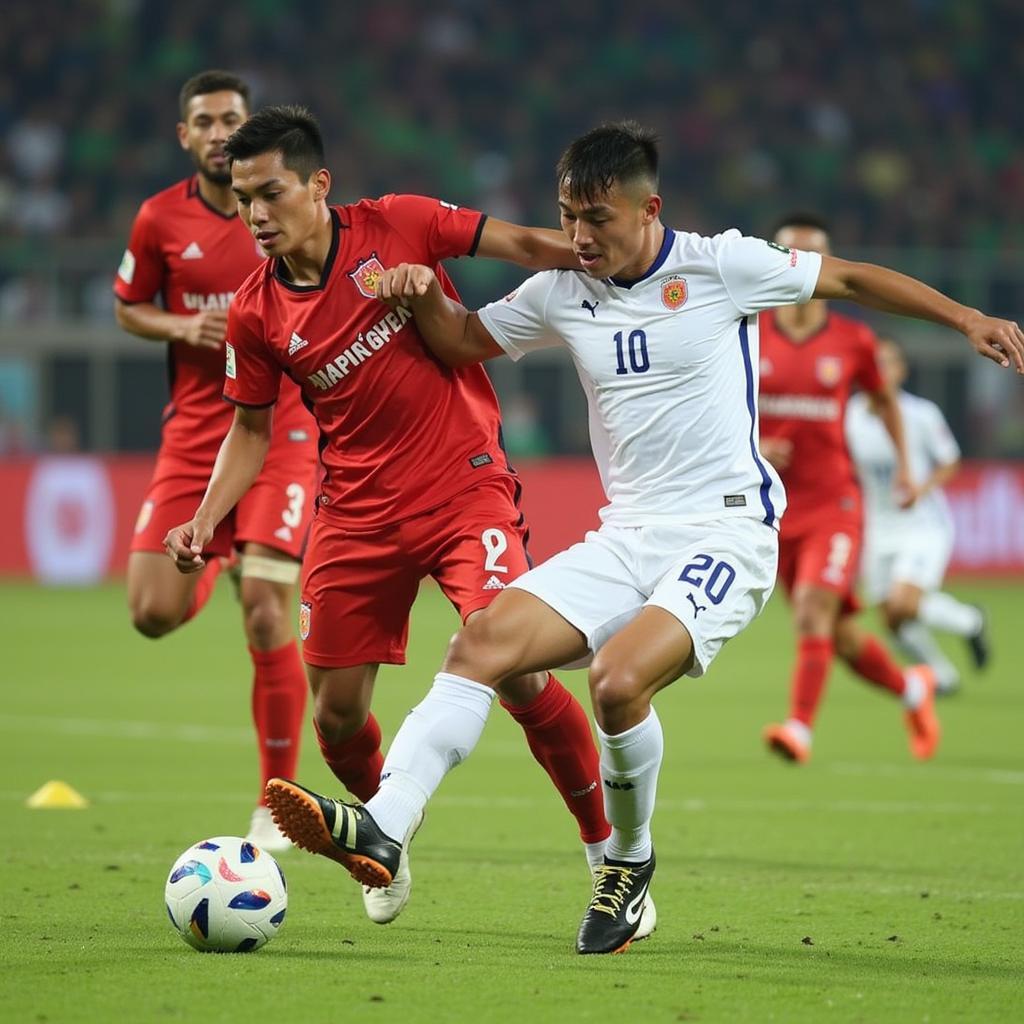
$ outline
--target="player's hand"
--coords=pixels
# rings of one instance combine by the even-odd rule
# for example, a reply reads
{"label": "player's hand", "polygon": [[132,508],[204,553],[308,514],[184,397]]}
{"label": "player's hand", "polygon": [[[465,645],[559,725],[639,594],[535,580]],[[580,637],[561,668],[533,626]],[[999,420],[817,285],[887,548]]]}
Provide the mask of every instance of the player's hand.
{"label": "player's hand", "polygon": [[227,311],[217,309],[200,312],[194,315],[185,317],[184,333],[181,340],[186,344],[199,348],[221,349],[225,340],[227,323]]}
{"label": "player's hand", "polygon": [[179,571],[184,574],[190,574],[202,570],[206,564],[202,556],[202,551],[213,535],[213,529],[198,520],[194,519],[189,522],[173,528],[169,531],[164,540],[165,549]]}
{"label": "player's hand", "polygon": [[977,312],[964,327],[963,332],[976,352],[1004,367],[1008,367],[1012,364],[1018,373],[1024,374],[1024,333],[1016,322],[992,317]]}
{"label": "player's hand", "polygon": [[378,284],[378,297],[393,308],[396,306],[426,295],[436,280],[436,276],[431,268],[423,265],[402,263],[385,270]]}
{"label": "player's hand", "polygon": [[789,466],[792,458],[793,442],[788,438],[766,438],[762,437],[759,446],[762,455],[779,471],[785,471]]}

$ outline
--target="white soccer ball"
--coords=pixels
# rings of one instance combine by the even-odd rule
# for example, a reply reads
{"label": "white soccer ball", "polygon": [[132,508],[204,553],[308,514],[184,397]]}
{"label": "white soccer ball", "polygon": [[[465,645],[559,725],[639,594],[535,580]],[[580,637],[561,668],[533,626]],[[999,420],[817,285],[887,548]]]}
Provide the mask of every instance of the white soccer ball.
{"label": "white soccer ball", "polygon": [[165,903],[170,920],[185,942],[199,951],[248,952],[262,947],[280,930],[287,908],[287,890],[284,876],[276,862],[269,854],[239,837],[215,837],[198,843],[187,849],[172,866],[165,888]]}

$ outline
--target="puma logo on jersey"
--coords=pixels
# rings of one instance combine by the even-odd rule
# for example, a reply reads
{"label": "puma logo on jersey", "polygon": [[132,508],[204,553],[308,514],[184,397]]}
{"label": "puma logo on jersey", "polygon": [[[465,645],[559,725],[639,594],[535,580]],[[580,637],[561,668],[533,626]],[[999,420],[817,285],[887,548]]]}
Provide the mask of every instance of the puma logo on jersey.
{"label": "puma logo on jersey", "polygon": [[292,355],[309,344],[308,340],[300,337],[297,333],[293,331],[290,338],[288,348],[288,356]]}
{"label": "puma logo on jersey", "polygon": [[193,241],[181,252],[181,258],[185,260],[194,260],[204,258],[204,254],[197,242]]}
{"label": "puma logo on jersey", "polygon": [[326,391],[330,389],[356,368],[381,349],[412,319],[412,313],[406,306],[399,306],[391,310],[366,332],[360,332],[354,342],[331,361],[306,379],[311,385],[321,391]]}
{"label": "puma logo on jersey", "polygon": [[701,610],[706,610],[708,606],[699,605],[693,596],[693,594],[688,592],[687,597],[693,606],[694,608],[694,616],[696,620]]}
{"label": "puma logo on jersey", "polygon": [[492,590],[505,589],[505,584],[495,576],[492,574],[484,585],[482,589],[487,590]]}
{"label": "puma logo on jersey", "polygon": [[581,303],[581,308],[587,309],[591,314],[592,318],[596,319],[596,309],[599,304],[599,300],[591,303],[587,300],[583,300]]}

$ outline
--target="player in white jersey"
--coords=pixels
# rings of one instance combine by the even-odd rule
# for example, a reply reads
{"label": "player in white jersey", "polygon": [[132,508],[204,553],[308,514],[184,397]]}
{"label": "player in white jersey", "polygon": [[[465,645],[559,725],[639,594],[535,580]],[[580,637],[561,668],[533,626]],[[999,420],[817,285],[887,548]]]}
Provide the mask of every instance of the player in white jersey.
{"label": "player in white jersey", "polygon": [[593,657],[589,679],[600,744],[603,791],[612,832],[577,939],[578,953],[616,953],[630,944],[639,925],[655,865],[650,828],[664,739],[651,698],[682,675],[703,675],[721,647],[760,611],[774,586],[783,489],[757,450],[757,335],[753,313],[770,306],[818,297],[854,299],[961,327],[979,351],[1024,373],[1024,337],[1016,325],[968,310],[910,278],[876,267],[792,250],[730,232],[710,238],[669,230],[660,221],[656,138],[629,121],[598,128],[572,143],[559,162],[560,219],[580,261],[580,271],[538,274],[505,299],[474,315],[444,296],[430,268],[404,265],[385,271],[377,294],[387,301],[409,304],[425,342],[448,366],[467,365],[505,354],[516,358],[544,345],[563,345],[573,357],[589,400],[592,441],[609,500],[600,530],[520,578],[458,633],[427,697],[405,718],[387,756],[378,793],[364,807],[322,797],[286,780],[271,780],[267,793],[277,822],[298,845],[332,856],[367,885],[387,885],[400,860],[402,836],[447,772],[473,750],[488,716],[497,683],[513,674]]}
{"label": "player in white jersey", "polygon": [[982,611],[940,590],[953,547],[953,522],[942,488],[956,474],[961,451],[937,405],[901,389],[908,373],[904,356],[895,342],[884,338],[879,344],[879,364],[884,382],[898,394],[916,502],[909,508],[898,507],[893,488],[896,460],[893,444],[866,395],[856,394],[848,405],[846,424],[847,441],[861,480],[865,506],[866,530],[861,569],[865,595],[871,604],[880,604],[889,629],[911,659],[928,664],[935,672],[940,694],[954,691],[959,683],[959,672],[931,636],[930,628],[964,637],[976,667],[983,668],[990,654]]}

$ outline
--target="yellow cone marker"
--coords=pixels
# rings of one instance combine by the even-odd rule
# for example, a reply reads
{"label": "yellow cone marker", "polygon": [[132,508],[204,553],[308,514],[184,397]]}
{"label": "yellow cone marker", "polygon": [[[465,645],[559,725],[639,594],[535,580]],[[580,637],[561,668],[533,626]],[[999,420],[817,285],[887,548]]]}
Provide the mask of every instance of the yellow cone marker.
{"label": "yellow cone marker", "polygon": [[53,780],[46,783],[26,800],[26,804],[30,809],[82,809],[89,806],[89,802],[72,787],[63,781]]}

